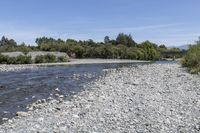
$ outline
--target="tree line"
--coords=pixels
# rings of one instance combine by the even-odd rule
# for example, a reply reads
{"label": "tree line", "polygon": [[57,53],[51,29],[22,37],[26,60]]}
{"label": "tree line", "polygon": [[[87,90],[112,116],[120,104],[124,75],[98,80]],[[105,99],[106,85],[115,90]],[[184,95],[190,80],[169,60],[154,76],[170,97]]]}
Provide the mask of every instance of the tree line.
{"label": "tree line", "polygon": [[77,58],[99,58],[110,59],[114,58],[119,59],[125,59],[146,60],[158,60],[167,55],[162,54],[167,51],[171,51],[168,49],[163,45],[158,46],[158,45],[149,41],[145,41],[141,43],[137,43],[135,42],[130,34],[119,33],[116,39],[110,39],[110,37],[105,35],[104,42],[96,42],[91,39],[87,40],[83,40],[66,39],[68,40],[57,39],[45,37],[36,38],[36,41],[35,41],[37,45],[35,46],[26,45],[25,43],[19,44],[16,43],[15,40],[4,37],[0,40],[0,52],[6,52],[21,51],[25,53],[27,53],[30,51],[55,51],[66,52],[70,57]]}

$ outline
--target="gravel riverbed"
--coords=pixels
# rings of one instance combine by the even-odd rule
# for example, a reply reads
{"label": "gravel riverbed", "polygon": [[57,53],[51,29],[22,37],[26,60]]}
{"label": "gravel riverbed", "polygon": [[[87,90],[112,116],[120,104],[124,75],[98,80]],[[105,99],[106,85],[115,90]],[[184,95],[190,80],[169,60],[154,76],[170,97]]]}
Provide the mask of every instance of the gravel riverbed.
{"label": "gravel riverbed", "polygon": [[27,133],[43,132],[54,133],[59,132],[63,133],[67,132],[74,133],[78,132],[85,133],[97,133],[112,132],[116,133],[129,132],[143,133],[147,132],[160,133],[196,133],[200,132],[200,77],[197,75],[189,75],[186,70],[177,64],[150,64],[129,68],[122,68],[118,70],[114,69],[110,70],[107,75],[93,82],[86,86],[84,91],[74,96],[70,101],[54,100],[45,103],[45,100],[39,101],[31,106],[29,109],[33,110],[26,113],[22,112],[18,112],[18,117],[12,119],[0,126],[0,133],[13,133]]}

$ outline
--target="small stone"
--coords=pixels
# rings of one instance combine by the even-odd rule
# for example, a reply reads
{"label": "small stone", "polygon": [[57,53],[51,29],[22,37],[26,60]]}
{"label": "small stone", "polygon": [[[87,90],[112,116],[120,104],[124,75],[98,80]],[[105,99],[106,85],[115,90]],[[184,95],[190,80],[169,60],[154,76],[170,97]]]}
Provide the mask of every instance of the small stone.
{"label": "small stone", "polygon": [[187,75],[183,73],[182,73],[178,74],[177,73],[177,77],[183,77]]}
{"label": "small stone", "polygon": [[60,111],[61,109],[62,108],[56,107],[55,109]]}
{"label": "small stone", "polygon": [[25,117],[29,115],[27,112],[18,112],[17,111],[16,116],[22,117]]}
{"label": "small stone", "polygon": [[68,127],[61,127],[59,128],[61,132],[66,132],[67,128]]}
{"label": "small stone", "polygon": [[42,98],[41,103],[46,103],[46,99],[43,99]]}
{"label": "small stone", "polygon": [[51,97],[47,98],[47,100],[54,100],[52,99],[54,98]]}
{"label": "small stone", "polygon": [[34,107],[29,107],[28,109],[29,111],[33,111],[34,109]]}
{"label": "small stone", "polygon": [[57,88],[54,90],[60,92],[60,90],[61,89]]}
{"label": "small stone", "polygon": [[39,104],[42,103],[41,100],[39,100],[35,103]]}
{"label": "small stone", "polygon": [[55,96],[59,97],[60,95],[59,94],[55,94]]}
{"label": "small stone", "polygon": [[9,119],[7,118],[2,118],[3,121],[7,121]]}
{"label": "small stone", "polygon": [[64,95],[60,95],[59,98],[64,98]]}
{"label": "small stone", "polygon": [[7,121],[10,123],[14,122],[10,119],[10,120]]}
{"label": "small stone", "polygon": [[79,116],[75,114],[73,114],[74,119],[75,118],[79,118]]}

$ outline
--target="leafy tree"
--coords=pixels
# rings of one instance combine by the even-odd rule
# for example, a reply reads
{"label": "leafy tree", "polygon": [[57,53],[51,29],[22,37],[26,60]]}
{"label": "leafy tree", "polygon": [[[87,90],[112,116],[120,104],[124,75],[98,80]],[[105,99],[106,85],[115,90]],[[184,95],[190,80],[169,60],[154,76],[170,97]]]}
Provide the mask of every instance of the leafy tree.
{"label": "leafy tree", "polygon": [[121,33],[117,36],[116,40],[118,44],[122,44],[128,46],[128,47],[135,46],[136,46],[136,44],[134,40],[133,40],[131,35],[127,35],[123,33]]}
{"label": "leafy tree", "polygon": [[104,41],[105,45],[106,44],[110,42],[110,40],[109,36],[105,36]]}
{"label": "leafy tree", "polygon": [[164,45],[160,45],[159,48],[163,49],[167,49],[167,47],[163,44]]}
{"label": "leafy tree", "polygon": [[144,59],[147,60],[158,60],[160,58],[160,54],[157,49],[157,45],[153,43],[150,42],[150,41],[146,41],[142,43],[138,46],[144,50]]}

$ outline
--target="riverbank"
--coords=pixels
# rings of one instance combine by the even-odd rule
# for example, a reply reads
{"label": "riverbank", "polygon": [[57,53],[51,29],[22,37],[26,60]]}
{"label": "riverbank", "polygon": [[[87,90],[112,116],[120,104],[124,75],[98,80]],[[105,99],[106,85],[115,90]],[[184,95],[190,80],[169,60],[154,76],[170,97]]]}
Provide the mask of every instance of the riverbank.
{"label": "riverbank", "polygon": [[132,60],[115,59],[70,59],[70,62],[58,63],[48,63],[36,64],[32,64],[16,65],[0,65],[0,71],[17,71],[27,69],[37,69],[39,67],[51,66],[62,65],[71,65],[88,64],[100,64],[104,63],[102,64],[109,63],[135,63],[150,62],[148,61]]}
{"label": "riverbank", "polygon": [[186,70],[179,65],[175,64],[164,64],[160,65],[156,64],[151,64],[149,65],[145,65],[134,68],[122,68],[119,70],[114,69],[110,70],[106,76],[86,86],[86,90],[74,96],[73,100],[63,102],[54,100],[49,103],[41,103],[41,101],[33,106],[38,109],[36,109],[27,113],[19,113],[19,117],[15,118],[0,126],[0,132],[5,132],[9,133],[13,132],[17,133],[40,132],[117,132],[151,132],[155,133],[160,132],[175,132],[194,133],[200,131],[200,114],[199,110],[200,102],[200,76],[188,74]]}

